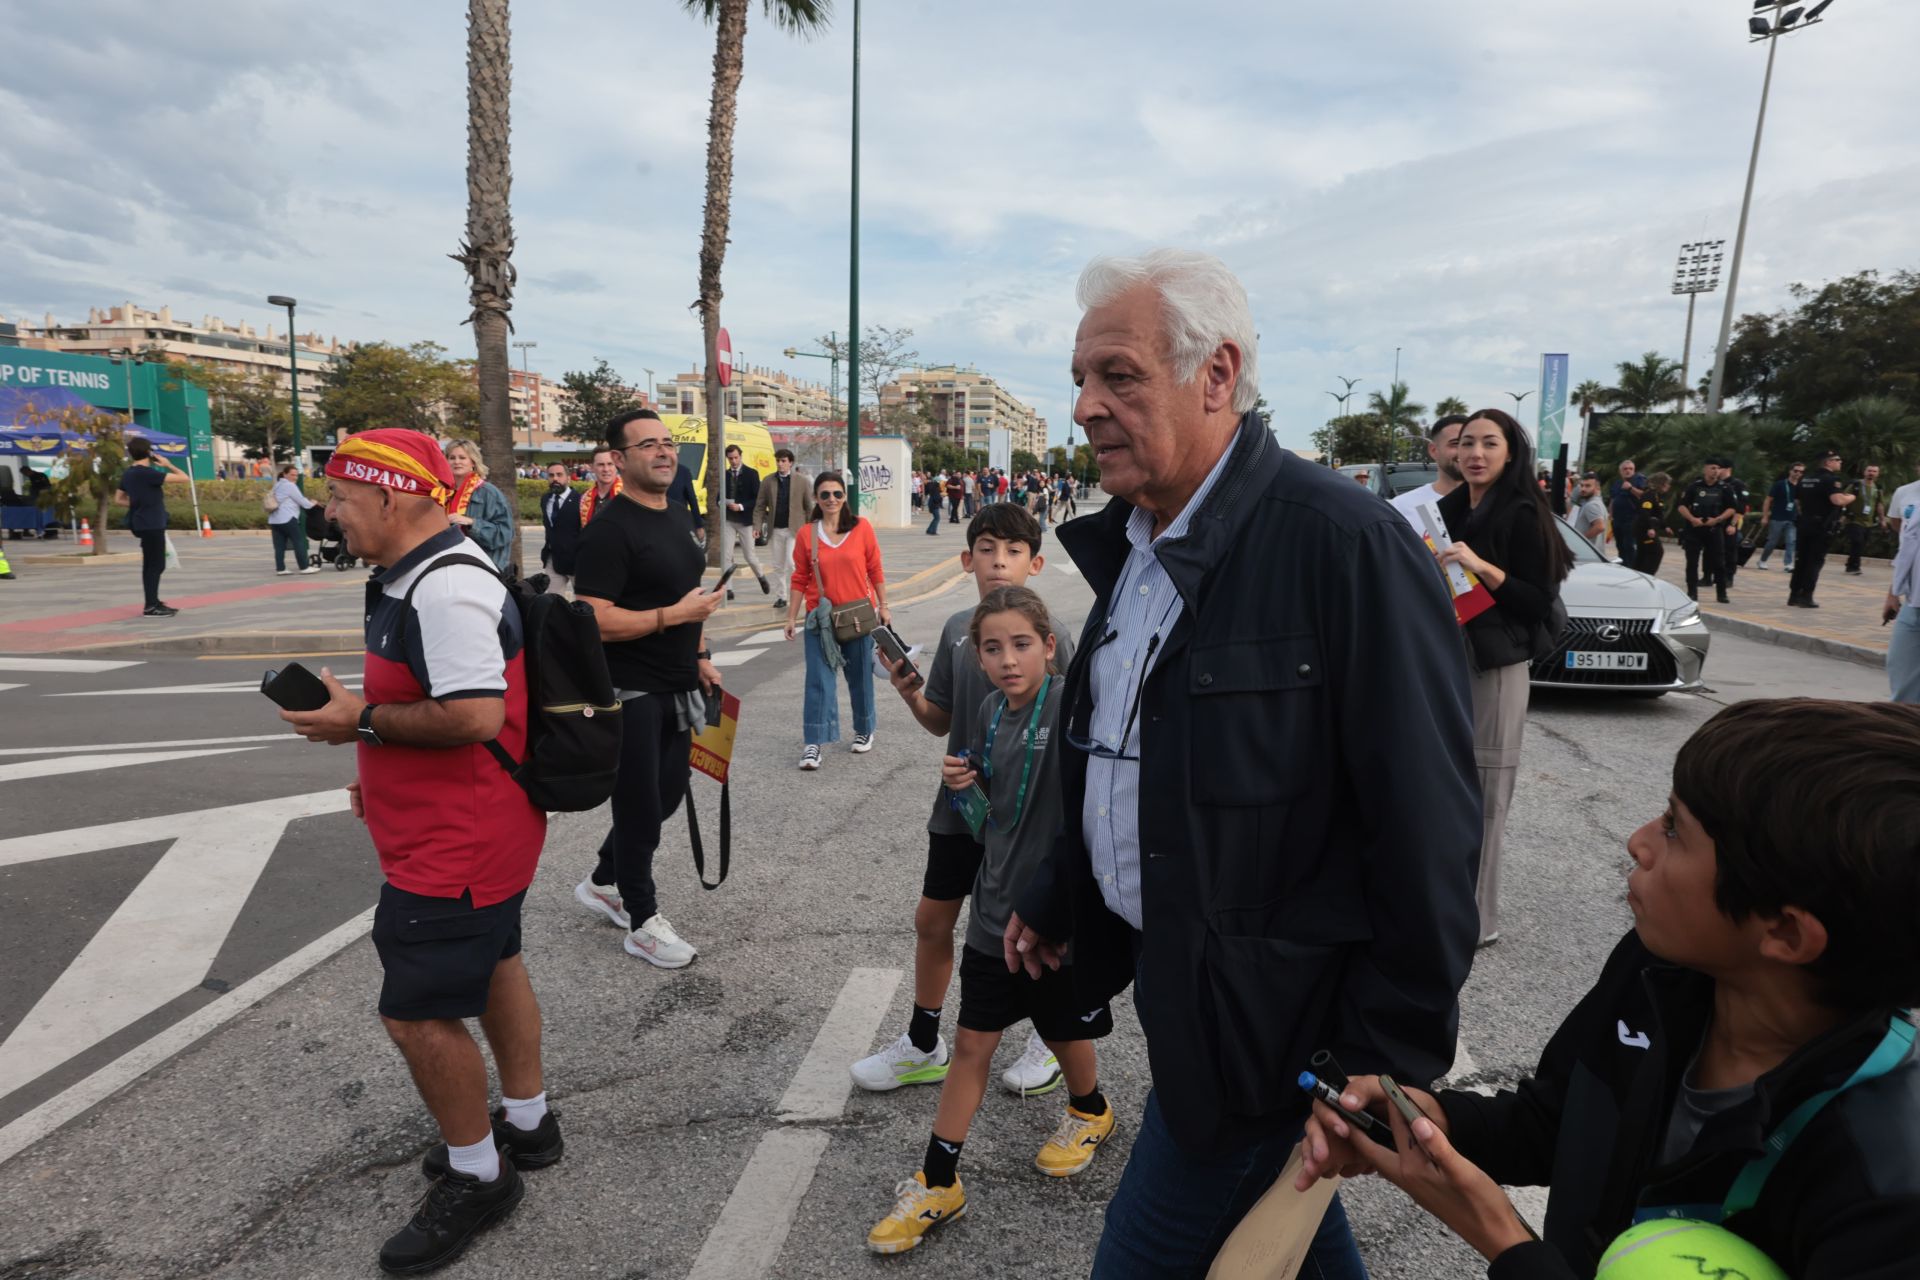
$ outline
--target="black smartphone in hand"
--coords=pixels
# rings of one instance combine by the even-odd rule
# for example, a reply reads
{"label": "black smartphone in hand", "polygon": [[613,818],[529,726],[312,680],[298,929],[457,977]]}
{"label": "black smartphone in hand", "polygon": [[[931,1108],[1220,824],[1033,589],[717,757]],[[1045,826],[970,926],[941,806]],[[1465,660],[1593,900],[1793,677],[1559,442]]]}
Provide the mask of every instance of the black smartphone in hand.
{"label": "black smartphone in hand", "polygon": [[331,699],[331,695],[321,680],[297,662],[278,670],[268,670],[262,678],[261,693],[286,710],[300,712],[315,711],[325,706]]}
{"label": "black smartphone in hand", "polygon": [[898,667],[903,662],[907,664],[904,674],[910,679],[919,680],[919,673],[909,660],[906,646],[891,626],[882,625],[873,632],[876,645],[890,669]]}
{"label": "black smartphone in hand", "polygon": [[728,581],[741,566],[736,564],[726,568],[714,586],[710,589],[710,593],[716,594],[724,590]]}

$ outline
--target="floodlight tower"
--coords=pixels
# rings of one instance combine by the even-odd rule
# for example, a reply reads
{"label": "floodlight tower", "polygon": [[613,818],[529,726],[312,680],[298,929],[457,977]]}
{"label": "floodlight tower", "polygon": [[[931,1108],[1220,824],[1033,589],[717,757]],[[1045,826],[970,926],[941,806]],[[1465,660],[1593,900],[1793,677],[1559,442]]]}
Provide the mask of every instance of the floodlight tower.
{"label": "floodlight tower", "polygon": [[1695,242],[1681,245],[1671,293],[1689,297],[1680,382],[1681,392],[1675,412],[1685,412],[1687,398],[1691,390],[1689,378],[1691,342],[1697,298],[1701,294],[1718,290],[1725,240]]}

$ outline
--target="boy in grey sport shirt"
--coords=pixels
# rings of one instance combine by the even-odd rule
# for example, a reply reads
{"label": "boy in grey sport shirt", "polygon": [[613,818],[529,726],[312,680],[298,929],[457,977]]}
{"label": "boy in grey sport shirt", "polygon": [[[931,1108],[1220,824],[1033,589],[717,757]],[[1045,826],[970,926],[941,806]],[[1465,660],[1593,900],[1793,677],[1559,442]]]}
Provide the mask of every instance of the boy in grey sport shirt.
{"label": "boy in grey sport shirt", "polygon": [[[950,1046],[939,1033],[941,1010],[954,968],[954,933],[961,905],[972,891],[984,850],[949,800],[945,788],[939,785],[928,825],[928,852],[921,899],[916,909],[915,999],[908,1029],[895,1041],[851,1066],[852,1077],[864,1089],[883,1092],[908,1084],[937,1084],[945,1079]],[[944,625],[924,680],[895,678],[893,683],[924,729],[947,737],[947,755],[967,747],[973,736],[973,718],[990,689],[968,633],[972,607],[953,614]],[[988,504],[970,521],[961,565],[974,576],[980,597],[999,586],[1021,586],[1043,567],[1041,527],[1029,512],[1012,504]],[[1002,1086],[1019,1095],[1040,1094],[1059,1088],[1063,1077],[1051,1051],[1033,1034],[1021,1058],[1000,1074]],[[1059,634],[1055,660],[1064,668],[1073,651],[1066,635]]]}

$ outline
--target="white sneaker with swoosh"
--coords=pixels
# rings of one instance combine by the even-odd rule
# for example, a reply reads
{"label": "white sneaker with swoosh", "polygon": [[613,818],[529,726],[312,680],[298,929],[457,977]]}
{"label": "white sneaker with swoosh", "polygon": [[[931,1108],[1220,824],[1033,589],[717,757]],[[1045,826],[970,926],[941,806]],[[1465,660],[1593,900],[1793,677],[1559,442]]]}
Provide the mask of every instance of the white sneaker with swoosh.
{"label": "white sneaker with swoosh", "polygon": [[656,914],[646,920],[642,926],[631,931],[623,941],[623,948],[629,954],[645,960],[658,967],[672,969],[685,967],[693,961],[698,952],[693,946],[682,939],[663,916]]}

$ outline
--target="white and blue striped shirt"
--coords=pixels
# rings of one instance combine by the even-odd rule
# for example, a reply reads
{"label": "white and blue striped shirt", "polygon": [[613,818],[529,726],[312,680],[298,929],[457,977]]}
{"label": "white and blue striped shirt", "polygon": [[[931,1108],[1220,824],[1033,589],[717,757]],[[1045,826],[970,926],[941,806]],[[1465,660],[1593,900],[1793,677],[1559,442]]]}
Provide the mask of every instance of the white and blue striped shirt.
{"label": "white and blue striped shirt", "polygon": [[1132,758],[1089,756],[1082,819],[1083,836],[1106,906],[1136,929],[1142,928],[1140,824],[1140,740],[1147,728],[1135,714],[1130,730],[1127,723],[1147,675],[1185,605],[1153,550],[1159,543],[1182,538],[1233,455],[1237,434],[1187,504],[1157,539],[1152,533],[1154,515],[1143,509],[1133,511],[1126,530],[1132,550],[1109,597],[1105,629],[1110,641],[1095,637],[1089,676],[1093,707],[1088,731],[1092,740]]}

